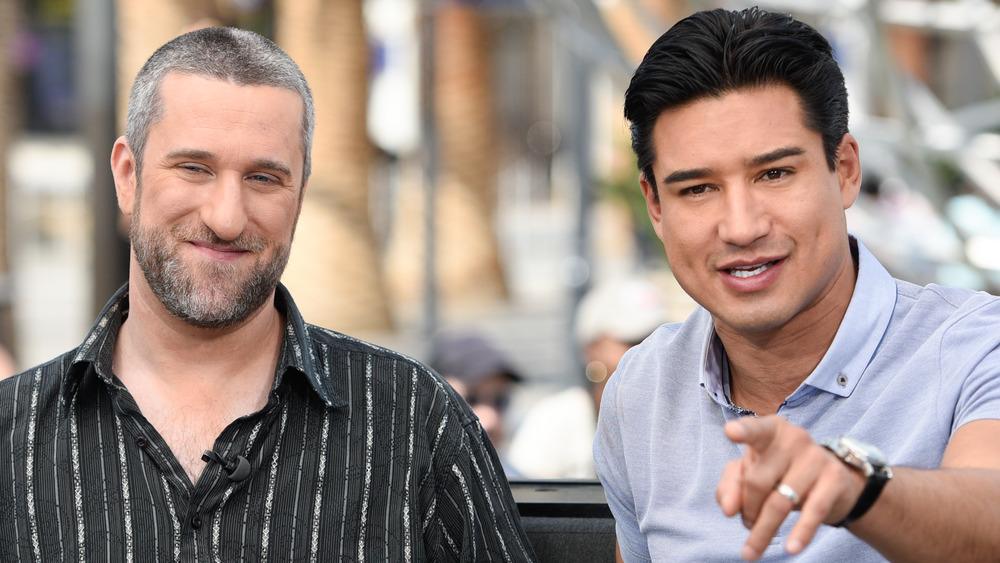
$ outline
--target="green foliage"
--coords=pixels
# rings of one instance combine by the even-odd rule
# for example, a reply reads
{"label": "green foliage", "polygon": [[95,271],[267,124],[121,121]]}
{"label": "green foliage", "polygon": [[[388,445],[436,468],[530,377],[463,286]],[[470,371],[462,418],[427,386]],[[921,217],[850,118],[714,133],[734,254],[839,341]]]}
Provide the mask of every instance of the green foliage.
{"label": "green foliage", "polygon": [[606,179],[598,183],[598,195],[603,198],[622,202],[626,207],[632,220],[635,235],[644,261],[660,261],[664,259],[662,245],[655,232],[648,215],[645,200],[639,182],[639,172],[634,165],[629,168],[629,173]]}

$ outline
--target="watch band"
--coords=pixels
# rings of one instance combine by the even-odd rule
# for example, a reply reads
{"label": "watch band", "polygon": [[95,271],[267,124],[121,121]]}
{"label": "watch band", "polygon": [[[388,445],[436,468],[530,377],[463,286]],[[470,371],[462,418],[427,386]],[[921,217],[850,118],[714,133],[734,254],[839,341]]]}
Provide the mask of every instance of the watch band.
{"label": "watch band", "polygon": [[835,524],[836,527],[842,527],[864,515],[876,501],[884,487],[891,477],[891,472],[884,468],[874,470],[867,479],[866,485],[861,494],[857,502],[847,516],[841,521]]}

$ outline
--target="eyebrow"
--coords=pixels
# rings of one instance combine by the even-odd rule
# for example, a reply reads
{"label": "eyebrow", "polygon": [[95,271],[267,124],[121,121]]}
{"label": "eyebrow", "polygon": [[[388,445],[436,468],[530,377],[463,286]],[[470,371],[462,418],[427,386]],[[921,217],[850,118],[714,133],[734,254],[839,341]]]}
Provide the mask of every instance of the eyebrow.
{"label": "eyebrow", "polygon": [[[799,147],[783,147],[767,153],[757,156],[745,161],[748,166],[758,166],[776,161],[791,156],[795,156],[804,154],[805,150]],[[697,168],[693,169],[679,170],[673,172],[664,178],[663,183],[668,184],[683,182],[708,176],[712,173],[712,168]]]}
{"label": "eyebrow", "polygon": [[783,147],[753,158],[748,161],[748,164],[752,166],[756,166],[769,163],[791,156],[795,156],[804,154],[805,150],[799,147]]}
{"label": "eyebrow", "polygon": [[712,169],[706,168],[700,168],[698,169],[679,170],[673,172],[663,179],[663,183],[666,184],[676,183],[704,177],[710,175]]}
{"label": "eyebrow", "polygon": [[212,157],[212,153],[208,151],[195,149],[177,149],[167,154],[167,159],[186,158],[190,158],[198,160],[204,160]]}
{"label": "eyebrow", "polygon": [[[197,149],[178,149],[168,153],[167,159],[188,158],[196,160],[211,160],[214,156],[213,152]],[[292,177],[292,171],[288,166],[281,162],[269,159],[258,159],[253,162],[254,167],[260,169],[274,172],[288,177]]]}
{"label": "eyebrow", "polygon": [[290,178],[292,177],[292,172],[290,168],[284,164],[280,162],[268,159],[259,159],[254,162],[257,168],[272,171]]}

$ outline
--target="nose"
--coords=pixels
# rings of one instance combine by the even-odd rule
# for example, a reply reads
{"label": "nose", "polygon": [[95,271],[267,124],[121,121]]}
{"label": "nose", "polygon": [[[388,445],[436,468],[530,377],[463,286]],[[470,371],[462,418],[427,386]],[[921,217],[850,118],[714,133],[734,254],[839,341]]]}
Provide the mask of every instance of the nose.
{"label": "nose", "polygon": [[216,234],[222,240],[234,240],[242,234],[246,227],[248,221],[245,207],[242,178],[228,175],[220,175],[216,181],[211,185],[207,201],[201,206],[200,217],[202,222]]}
{"label": "nose", "polygon": [[746,246],[768,234],[770,227],[770,219],[763,204],[756,193],[749,187],[740,185],[727,189],[725,193],[724,208],[719,226],[719,236],[725,242],[739,246]]}

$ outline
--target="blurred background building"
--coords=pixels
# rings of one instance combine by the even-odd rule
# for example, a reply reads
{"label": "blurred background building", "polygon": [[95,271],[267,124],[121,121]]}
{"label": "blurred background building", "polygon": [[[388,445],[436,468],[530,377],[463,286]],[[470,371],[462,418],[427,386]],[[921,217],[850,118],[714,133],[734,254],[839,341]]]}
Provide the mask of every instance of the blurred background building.
{"label": "blurred background building", "polygon": [[[285,280],[308,320],[427,359],[432,336],[444,328],[466,327],[486,335],[522,368],[523,378],[537,389],[556,389],[582,381],[583,368],[571,324],[583,292],[598,282],[641,272],[661,285],[673,320],[681,320],[694,307],[676,286],[646,217],[620,106],[632,70],[653,40],[679,18],[697,8],[741,8],[751,3],[652,0],[0,0],[0,204],[6,212],[0,239],[0,340],[24,369],[78,345],[99,308],[127,277],[127,247],[108,166],[110,147],[122,130],[127,89],[141,64],[155,48],[183,31],[206,25],[236,25],[270,36],[298,61],[314,89],[317,111],[314,170]],[[852,97],[852,130],[860,140],[865,177],[864,194],[849,212],[850,229],[898,276],[923,284],[935,282],[1000,292],[1000,7],[987,0],[799,0],[754,3],[793,13],[826,33],[838,51]]]}

